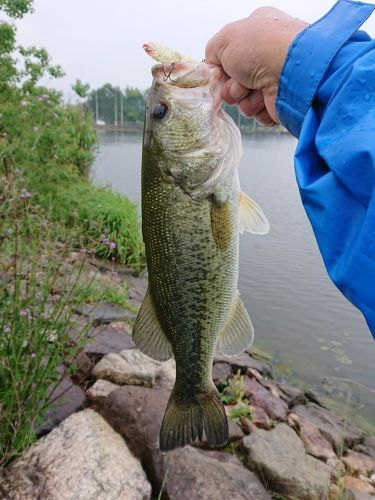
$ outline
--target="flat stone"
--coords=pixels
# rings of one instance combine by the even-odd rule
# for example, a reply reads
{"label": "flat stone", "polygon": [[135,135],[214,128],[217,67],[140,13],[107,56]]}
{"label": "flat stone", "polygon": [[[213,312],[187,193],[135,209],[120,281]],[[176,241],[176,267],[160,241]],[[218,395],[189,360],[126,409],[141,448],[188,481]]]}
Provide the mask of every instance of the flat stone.
{"label": "flat stone", "polygon": [[255,474],[246,469],[236,457],[225,452],[205,451],[188,446],[181,449],[176,449],[168,454],[161,470],[161,475],[166,476],[166,480],[163,491],[166,499],[173,500],[177,499],[182,500],[221,500],[225,499],[248,500],[270,500],[271,498]]}
{"label": "flat stone", "polygon": [[265,376],[272,376],[272,366],[268,362],[253,358],[247,352],[241,353],[243,354],[232,356],[226,356],[219,353],[216,353],[214,360],[214,364],[221,362],[229,364],[231,367],[232,374],[236,374],[238,370],[244,375],[249,367],[257,370],[260,373]]}
{"label": "flat stone", "polygon": [[303,444],[295,432],[285,424],[281,423],[270,431],[261,430],[257,429],[243,439],[243,445],[246,452],[245,460],[252,470],[259,471],[270,489],[280,494],[303,500],[314,500],[327,498],[330,486],[330,468],[320,461],[306,454]]}
{"label": "flat stone", "polygon": [[327,409],[327,408],[319,395],[315,392],[311,390],[307,390],[304,394],[307,399],[311,402],[316,404],[317,405]]}
{"label": "flat stone", "polygon": [[304,394],[301,390],[294,386],[287,384],[280,384],[279,386],[282,392],[286,395],[289,408],[291,408],[296,405],[300,404],[304,404],[306,403],[306,399]]}
{"label": "flat stone", "polygon": [[104,324],[109,324],[114,321],[133,320],[137,317],[135,314],[119,306],[111,304],[104,302],[94,306],[87,304],[82,304],[77,310],[78,313],[82,315],[87,317],[92,324],[96,326]]}
{"label": "flat stone", "polygon": [[101,379],[98,379],[86,392],[87,397],[92,401],[99,401],[107,397],[112,392],[120,387],[120,386],[109,381]]}
{"label": "flat stone", "polygon": [[[90,377],[92,369],[94,365],[91,359],[87,355],[83,350],[71,359],[66,360],[63,365],[73,371],[73,373],[72,377],[77,384],[82,384]],[[69,371],[70,374],[72,371]]]}
{"label": "flat stone", "polygon": [[316,426],[308,420],[293,413],[288,416],[289,423],[293,423],[293,426],[297,431],[301,439],[305,446],[306,452],[313,456],[324,460],[337,458],[330,442],[324,438]]}
{"label": "flat stone", "polygon": [[72,414],[81,409],[85,401],[85,393],[79,386],[75,384],[70,377],[64,375],[64,377],[51,395],[49,401],[53,402],[53,406],[46,412],[43,423],[38,429],[38,436],[48,432]]}
{"label": "flat stone", "polygon": [[371,476],[375,471],[375,460],[371,457],[367,455],[354,451],[348,450],[342,460],[351,472],[357,472],[366,476]]}
{"label": "flat stone", "polygon": [[139,462],[133,457],[122,438],[107,424],[103,418],[90,408],[69,417],[57,428],[29,448],[21,457],[17,459],[4,471],[0,480],[0,497],[9,500],[30,500],[34,499],[53,500],[86,500],[90,499],[101,500],[148,500],[151,496],[151,487]]}
{"label": "flat stone", "polygon": [[324,437],[332,444],[336,452],[340,452],[341,448],[353,447],[356,443],[362,440],[362,437],[358,429],[349,422],[343,419],[338,417],[328,410],[320,407],[310,402],[308,405],[299,405],[293,408],[293,412],[299,416],[307,420],[316,426]]}
{"label": "flat stone", "polygon": [[[131,349],[136,348],[131,336],[117,327],[115,329],[112,322],[111,324],[94,333],[85,347],[85,351],[88,353],[92,352],[102,354],[117,353],[125,349]],[[115,322],[117,326],[119,322]]]}
{"label": "flat stone", "polygon": [[170,360],[165,363],[158,362],[143,354],[137,349],[123,350],[119,353],[110,353],[104,356],[94,368],[92,373],[95,378],[108,380],[119,385],[142,385],[147,387],[151,387],[155,385],[157,379],[165,380],[168,385],[173,385],[174,369],[174,361]]}
{"label": "flat stone", "polygon": [[246,376],[244,378],[244,382],[246,390],[246,395],[251,403],[256,406],[263,408],[269,417],[281,421],[286,421],[287,417],[288,405],[281,399],[274,396],[264,387],[255,380],[254,380]]}

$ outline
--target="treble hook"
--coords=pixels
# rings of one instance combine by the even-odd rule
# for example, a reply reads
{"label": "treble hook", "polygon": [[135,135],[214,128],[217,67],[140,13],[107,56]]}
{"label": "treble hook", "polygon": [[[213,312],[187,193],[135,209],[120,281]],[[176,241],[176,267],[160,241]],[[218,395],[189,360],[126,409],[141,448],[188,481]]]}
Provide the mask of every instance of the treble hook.
{"label": "treble hook", "polygon": [[178,81],[171,78],[171,75],[173,71],[175,64],[174,62],[173,62],[170,67],[170,70],[168,74],[166,74],[164,67],[163,69],[164,77],[164,81],[167,81],[169,78],[169,80],[174,83],[174,82]]}

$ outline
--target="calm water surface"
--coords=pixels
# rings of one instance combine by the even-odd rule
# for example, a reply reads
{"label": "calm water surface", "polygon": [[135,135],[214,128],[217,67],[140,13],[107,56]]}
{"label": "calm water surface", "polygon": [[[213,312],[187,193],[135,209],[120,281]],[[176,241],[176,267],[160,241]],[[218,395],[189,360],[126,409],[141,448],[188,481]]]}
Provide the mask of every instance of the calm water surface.
{"label": "calm water surface", "polygon": [[[279,374],[287,379],[312,384],[316,389],[340,402],[350,401],[350,411],[375,426],[375,344],[362,316],[340,293],[328,278],[309,223],[302,206],[294,177],[293,154],[296,143],[294,139],[288,136],[259,135],[243,138],[244,152],[240,168],[241,188],[259,203],[267,214],[271,227],[270,235],[264,236],[245,235],[241,237],[239,289],[254,324],[257,344],[275,355]],[[141,136],[112,132],[100,134],[100,148],[92,173],[93,180],[100,185],[109,185],[115,190],[126,195],[140,203]]]}

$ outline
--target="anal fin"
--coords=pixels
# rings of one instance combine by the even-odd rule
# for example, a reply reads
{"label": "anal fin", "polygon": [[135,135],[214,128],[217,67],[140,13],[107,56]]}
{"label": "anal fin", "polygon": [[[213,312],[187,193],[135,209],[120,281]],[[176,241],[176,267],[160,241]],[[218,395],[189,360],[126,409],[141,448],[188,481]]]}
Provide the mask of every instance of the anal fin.
{"label": "anal fin", "polygon": [[155,309],[150,292],[148,288],[143,302],[139,311],[133,328],[132,335],[134,342],[139,350],[143,353],[158,361],[167,361],[173,354],[171,345],[164,333],[157,317]]}
{"label": "anal fin", "polygon": [[239,354],[249,347],[252,343],[254,338],[254,329],[249,315],[244,305],[238,294],[233,304],[230,316],[223,331],[219,336],[218,341],[218,348],[223,354],[229,356]]}

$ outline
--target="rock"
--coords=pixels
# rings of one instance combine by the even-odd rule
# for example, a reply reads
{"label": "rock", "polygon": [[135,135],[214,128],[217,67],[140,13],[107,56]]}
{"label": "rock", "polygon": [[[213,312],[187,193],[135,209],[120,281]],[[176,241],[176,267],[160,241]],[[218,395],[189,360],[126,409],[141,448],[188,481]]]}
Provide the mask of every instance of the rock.
{"label": "rock", "polygon": [[327,408],[320,397],[317,393],[311,390],[307,390],[304,394],[307,399],[311,402],[323,408]]}
{"label": "rock", "polygon": [[[70,370],[74,370],[72,377],[77,384],[82,384],[90,377],[92,369],[94,365],[92,361],[85,352],[81,351],[71,359],[67,359],[63,364]],[[68,373],[72,373],[71,371]]]}
{"label": "rock", "polygon": [[121,322],[115,322],[105,327],[100,331],[96,331],[93,336],[91,336],[89,341],[84,350],[88,353],[93,352],[103,354],[116,353],[126,349],[133,349],[135,346],[131,336],[117,326]]}
{"label": "rock", "polygon": [[134,455],[140,459],[157,495],[161,485],[160,477],[165,455],[160,452],[159,445],[159,433],[170,391],[162,388],[151,389],[140,386],[123,386],[111,394],[97,405],[97,409],[113,428],[125,438],[127,444]]}
{"label": "rock", "polygon": [[330,469],[320,461],[306,454],[303,444],[294,431],[285,424],[281,423],[270,431],[266,431],[258,429],[243,439],[243,445],[246,452],[245,459],[249,467],[256,471],[260,471],[269,488],[277,493],[301,500],[314,500],[326,498],[330,487]]}
{"label": "rock", "polygon": [[128,384],[129,385],[142,385],[148,387],[152,387],[156,382],[156,378],[160,379],[169,386],[173,385],[175,369],[173,360],[163,363],[154,360],[143,354],[137,349],[123,350],[119,353],[110,353],[104,356],[94,368],[92,372],[94,377],[104,379],[120,385]]}
{"label": "rock", "polygon": [[336,457],[328,458],[326,461],[327,466],[329,466],[331,471],[331,476],[332,480],[336,481],[336,482],[342,478],[345,474],[345,465],[335,456]]}
{"label": "rock", "polygon": [[289,408],[291,408],[296,405],[300,404],[304,404],[306,403],[306,399],[304,393],[299,389],[298,388],[288,384],[280,384],[279,387],[284,394],[286,395]]}
{"label": "rock", "polygon": [[342,445],[345,449],[354,446],[355,443],[361,441],[362,437],[358,429],[349,422],[336,416],[330,411],[318,406],[313,403],[309,403],[308,405],[299,405],[293,408],[294,413],[315,425],[321,433],[333,446],[336,452],[340,452]]}
{"label": "rock", "polygon": [[0,481],[0,497],[9,500],[30,500],[40,498],[44,500],[125,500],[129,499],[140,500],[150,499],[151,487],[139,462],[133,457],[122,438],[112,430],[102,417],[89,408],[71,416],[49,434],[34,444],[19,458],[6,469]]}
{"label": "rock", "polygon": [[[230,444],[238,442],[244,437],[244,433],[241,427],[229,418],[228,419],[228,443],[224,448]],[[202,442],[196,442],[192,443],[192,446],[202,449],[212,450],[207,441],[204,435]]]}
{"label": "rock", "polygon": [[114,321],[134,320],[137,316],[135,314],[119,306],[111,304],[104,302],[94,306],[87,304],[83,304],[77,309],[77,313],[88,317],[89,321],[95,326],[103,324],[109,324]]}
{"label": "rock", "polygon": [[69,416],[82,408],[85,401],[85,393],[79,386],[75,385],[70,377],[64,375],[64,377],[52,393],[49,399],[50,402],[54,402],[52,407],[47,410],[42,424],[38,429],[38,435],[44,435]]}
{"label": "rock", "polygon": [[86,392],[87,397],[92,401],[99,401],[105,398],[112,392],[120,387],[120,386],[109,381],[100,379],[95,382],[93,386],[90,387]]}
{"label": "rock", "polygon": [[257,359],[260,359],[272,362],[273,356],[262,349],[252,344],[251,346],[246,352],[253,357]]}
{"label": "rock", "polygon": [[252,368],[248,368],[247,373],[248,376],[255,379],[257,381],[264,387],[270,391],[272,395],[276,397],[277,398],[281,398],[285,400],[284,394],[282,392],[279,388],[279,386],[276,381],[271,380],[267,380],[256,370]]}
{"label": "rock", "polygon": [[270,497],[255,474],[246,469],[236,457],[225,452],[205,451],[188,446],[181,449],[176,449],[168,454],[161,470],[161,476],[166,478],[164,489],[164,498],[170,500],[208,500],[221,500],[225,499],[248,500],[270,500]]}
{"label": "rock", "polygon": [[[350,490],[355,495],[358,493],[375,493],[375,489],[368,483],[358,478],[351,476],[345,476],[343,479],[343,483],[345,487],[346,490]],[[362,497],[358,497],[354,496],[353,498],[360,498]]]}
{"label": "rock", "polygon": [[375,461],[373,458],[361,453],[355,452],[357,451],[348,450],[346,455],[341,459],[351,472],[357,472],[366,476],[371,476],[375,471]]}
{"label": "rock", "polygon": [[244,415],[240,415],[240,421],[241,427],[243,431],[247,436],[249,434],[258,428],[246,417]]}
{"label": "rock", "polygon": [[344,494],[344,500],[372,500],[374,499],[374,495],[369,493],[363,492],[359,492],[361,491],[350,489],[352,490],[345,489]]}
{"label": "rock", "polygon": [[227,363],[222,362],[218,362],[213,365],[212,373],[212,377],[215,384],[218,388],[223,388],[226,383],[227,379],[232,375],[232,372],[229,364]]}
{"label": "rock", "polygon": [[248,368],[253,368],[265,376],[272,376],[272,366],[268,363],[264,361],[256,359],[252,357],[247,353],[243,353],[239,355],[231,356],[225,356],[217,352],[214,359],[214,364],[221,362],[229,364],[231,367],[232,374],[236,374],[239,369],[243,375],[245,374]]}
{"label": "rock", "polygon": [[354,449],[354,450],[365,454],[375,459],[375,437],[371,437],[367,436],[364,439],[363,444],[356,445]]}
{"label": "rock", "polygon": [[257,406],[251,405],[249,405],[249,408],[252,419],[252,422],[256,427],[264,429],[269,429],[272,427],[272,423],[268,416],[264,410],[263,408]]}
{"label": "rock", "polygon": [[246,390],[246,395],[253,405],[263,408],[269,417],[281,421],[286,421],[288,408],[287,404],[282,400],[272,395],[269,391],[256,381],[246,376],[244,378],[244,382]]}
{"label": "rock", "polygon": [[295,427],[301,439],[305,446],[307,453],[318,458],[326,460],[336,458],[336,456],[333,450],[331,443],[323,437],[318,428],[308,420],[302,417],[299,417],[295,414],[289,414],[288,421],[292,421],[295,425]]}

